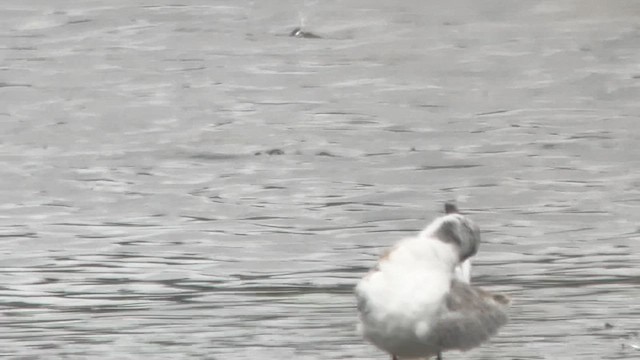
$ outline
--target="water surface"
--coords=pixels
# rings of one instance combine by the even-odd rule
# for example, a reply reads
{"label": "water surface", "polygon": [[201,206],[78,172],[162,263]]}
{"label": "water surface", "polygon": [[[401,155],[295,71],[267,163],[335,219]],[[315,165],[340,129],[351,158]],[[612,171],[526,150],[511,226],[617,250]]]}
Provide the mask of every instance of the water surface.
{"label": "water surface", "polygon": [[[1,15],[0,84],[0,355],[9,359],[384,359],[388,357],[363,341],[355,331],[356,313],[352,288],[386,246],[420,229],[441,212],[442,202],[453,198],[483,229],[483,242],[474,270],[475,283],[513,296],[512,321],[487,345],[464,354],[450,353],[446,359],[634,359],[639,356],[640,276],[640,161],[637,100],[640,96],[640,7],[635,1],[482,1],[253,1],[136,2],[95,0],[84,1],[7,1]],[[286,36],[300,21],[323,39],[300,39]]]}

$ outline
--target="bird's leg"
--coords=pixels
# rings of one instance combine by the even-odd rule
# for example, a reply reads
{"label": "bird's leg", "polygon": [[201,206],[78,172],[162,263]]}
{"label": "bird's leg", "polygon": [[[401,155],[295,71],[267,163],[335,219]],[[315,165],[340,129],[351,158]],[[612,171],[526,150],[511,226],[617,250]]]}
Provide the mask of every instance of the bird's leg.
{"label": "bird's leg", "polygon": [[437,356],[437,360],[442,360],[442,353],[440,352],[438,352]]}
{"label": "bird's leg", "polygon": [[392,360],[399,360],[397,356],[395,355],[390,355],[392,356]]}

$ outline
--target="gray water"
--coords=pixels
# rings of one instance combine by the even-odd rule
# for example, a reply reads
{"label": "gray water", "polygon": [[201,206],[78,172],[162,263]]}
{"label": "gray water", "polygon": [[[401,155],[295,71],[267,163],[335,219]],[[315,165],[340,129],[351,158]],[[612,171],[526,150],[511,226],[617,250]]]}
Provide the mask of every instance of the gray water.
{"label": "gray water", "polygon": [[[474,267],[474,283],[512,296],[511,322],[490,343],[466,353],[449,353],[445,359],[632,359],[640,358],[640,247],[640,107],[640,4],[636,1],[391,1],[369,0],[283,1],[81,1],[5,0],[0,21],[0,356],[16,359],[388,359],[358,336],[353,288],[383,250],[402,237],[416,232],[442,211],[442,202],[452,199],[482,227],[484,241]],[[300,23],[323,39],[292,38],[286,35]]]}

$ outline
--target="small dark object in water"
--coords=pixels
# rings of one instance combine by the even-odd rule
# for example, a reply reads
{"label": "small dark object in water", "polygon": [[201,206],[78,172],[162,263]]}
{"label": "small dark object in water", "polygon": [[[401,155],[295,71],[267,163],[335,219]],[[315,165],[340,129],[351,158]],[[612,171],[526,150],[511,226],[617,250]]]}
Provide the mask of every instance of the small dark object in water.
{"label": "small dark object in water", "polygon": [[289,36],[293,37],[304,38],[309,38],[318,39],[322,37],[313,33],[304,31],[299,27],[297,27],[293,29],[289,35]]}
{"label": "small dark object in water", "polygon": [[607,323],[604,324],[604,328],[606,329],[610,329],[614,327],[614,325],[611,325],[613,324],[607,322]]}
{"label": "small dark object in water", "polygon": [[331,153],[326,151],[321,151],[316,154],[318,156],[323,156],[334,157],[336,156]]}
{"label": "small dark object in water", "polygon": [[[284,151],[280,149],[276,148],[275,148],[268,150],[264,151],[264,154],[269,155],[283,155],[284,153]],[[263,152],[259,151],[254,153],[255,156],[259,156],[263,154]]]}
{"label": "small dark object in water", "polygon": [[268,150],[265,153],[268,155],[283,155],[284,153],[284,151],[280,149],[276,148]]}
{"label": "small dark object in water", "polygon": [[445,213],[448,214],[458,214],[459,212],[455,204],[453,203],[448,202],[446,203],[445,204]]}

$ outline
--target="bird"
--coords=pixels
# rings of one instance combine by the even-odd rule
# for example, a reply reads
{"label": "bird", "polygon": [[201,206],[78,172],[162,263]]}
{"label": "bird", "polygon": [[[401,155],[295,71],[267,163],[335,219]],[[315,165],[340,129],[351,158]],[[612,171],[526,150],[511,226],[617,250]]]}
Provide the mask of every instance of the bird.
{"label": "bird", "polygon": [[507,295],[492,293],[470,284],[471,262],[480,245],[480,229],[473,221],[459,212],[455,204],[446,202],[444,215],[437,218],[415,236],[404,238],[384,253],[373,268],[357,283],[355,290],[360,323],[359,328],[364,338],[390,355],[392,360],[442,358],[442,352],[450,350],[465,351],[478,346],[495,334],[508,320],[508,307],[511,301]]}
{"label": "bird", "polygon": [[289,34],[290,37],[306,38],[317,39],[321,39],[322,37],[311,32],[303,31],[301,27],[295,27]]}

